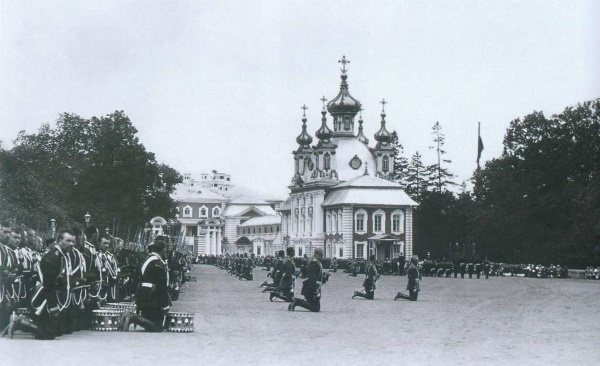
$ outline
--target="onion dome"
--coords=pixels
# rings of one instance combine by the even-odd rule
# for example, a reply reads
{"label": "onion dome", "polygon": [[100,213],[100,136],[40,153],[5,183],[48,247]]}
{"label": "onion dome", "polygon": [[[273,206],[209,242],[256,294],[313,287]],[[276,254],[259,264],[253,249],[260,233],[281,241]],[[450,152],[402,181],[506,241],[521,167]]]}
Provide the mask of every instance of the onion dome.
{"label": "onion dome", "polygon": [[307,128],[306,123],[307,121],[305,112],[307,108],[304,104],[302,108],[304,111],[302,121],[302,132],[297,136],[296,140],[299,145],[303,148],[305,148],[309,149],[313,139],[312,138],[307,132]]}
{"label": "onion dome", "polygon": [[333,132],[327,125],[326,115],[327,113],[325,106],[325,104],[326,98],[324,97],[320,99],[323,103],[323,108],[321,112],[322,116],[322,123],[320,128],[315,132],[315,136],[319,139],[323,141],[329,141],[333,136]]}
{"label": "onion dome", "polygon": [[384,107],[387,102],[386,102],[384,98],[381,102],[382,106],[383,106],[381,116],[381,126],[379,130],[375,133],[374,137],[378,142],[383,144],[387,144],[392,141],[391,140],[392,136],[387,130],[385,126],[386,121],[385,120],[386,114],[384,108]]}
{"label": "onion dome", "polygon": [[351,62],[343,56],[339,63],[343,64],[341,71],[342,71],[341,78],[340,90],[337,96],[328,103],[327,108],[329,112],[333,114],[342,113],[350,113],[355,114],[359,112],[361,108],[361,103],[353,97],[350,94],[348,89],[346,64]]}
{"label": "onion dome", "polygon": [[361,108],[360,116],[358,122],[359,123],[357,139],[366,145],[368,145],[369,141],[369,140],[364,134],[363,129],[363,125],[362,110]]}

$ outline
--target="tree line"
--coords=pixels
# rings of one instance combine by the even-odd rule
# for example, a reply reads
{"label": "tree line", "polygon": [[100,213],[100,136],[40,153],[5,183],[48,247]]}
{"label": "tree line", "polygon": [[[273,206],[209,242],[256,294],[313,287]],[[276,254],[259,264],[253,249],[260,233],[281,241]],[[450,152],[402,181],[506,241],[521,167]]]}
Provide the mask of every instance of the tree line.
{"label": "tree line", "polygon": [[492,260],[516,263],[564,264],[575,267],[600,264],[600,98],[567,108],[561,113],[547,118],[541,111],[511,121],[503,140],[504,149],[501,156],[487,161],[484,167],[474,170],[468,190],[466,183],[458,184],[451,172],[451,161],[446,159],[445,140],[441,124],[437,121],[432,128],[432,146],[436,159],[432,164],[425,164],[418,150],[409,159],[405,157],[402,147],[394,131],[396,179],[419,205],[414,214],[413,233],[416,253],[422,257],[445,258],[488,258]]}
{"label": "tree line", "polygon": [[157,162],[154,153],[147,151],[137,136],[137,130],[123,111],[116,111],[105,116],[86,119],[74,114],[62,113],[53,126],[44,123],[36,133],[20,132],[10,149],[0,148],[0,220],[21,223],[40,231],[47,231],[49,220],[54,219],[60,226],[83,222],[85,213],[90,213],[92,223],[103,229],[107,226],[112,234],[132,240],[141,230],[152,216],[159,215],[169,219],[175,215],[175,204],[170,196],[176,184],[182,181],[180,174],[171,167]]}

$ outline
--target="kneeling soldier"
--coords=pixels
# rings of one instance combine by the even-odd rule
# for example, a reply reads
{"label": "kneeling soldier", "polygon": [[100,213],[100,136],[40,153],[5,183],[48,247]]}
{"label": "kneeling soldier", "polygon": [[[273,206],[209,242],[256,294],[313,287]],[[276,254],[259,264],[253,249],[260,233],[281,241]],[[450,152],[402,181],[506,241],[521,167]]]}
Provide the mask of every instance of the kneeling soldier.
{"label": "kneeling soldier", "polygon": [[323,273],[322,265],[320,261],[323,256],[323,248],[316,248],[314,251],[313,257],[308,263],[306,272],[307,276],[307,279],[303,281],[303,285],[301,293],[304,297],[304,299],[294,298],[288,308],[289,311],[294,311],[296,306],[299,306],[313,312],[320,312],[321,285],[327,282],[329,275]]}
{"label": "kneeling soldier", "polygon": [[365,298],[370,300],[374,299],[374,294],[376,287],[376,282],[378,278],[378,273],[375,264],[375,255],[371,255],[365,269],[366,276],[363,282],[363,286],[366,292],[355,291],[352,297],[354,299],[356,296]]}

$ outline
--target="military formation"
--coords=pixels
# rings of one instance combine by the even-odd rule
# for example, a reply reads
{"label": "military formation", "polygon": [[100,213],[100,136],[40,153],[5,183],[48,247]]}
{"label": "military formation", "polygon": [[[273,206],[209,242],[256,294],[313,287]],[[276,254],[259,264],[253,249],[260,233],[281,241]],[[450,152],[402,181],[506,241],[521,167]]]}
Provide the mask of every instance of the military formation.
{"label": "military formation", "polygon": [[178,298],[182,285],[192,278],[185,274],[191,269],[189,256],[175,250],[166,237],[157,237],[147,249],[133,244],[125,244],[122,239],[108,234],[101,234],[95,226],[81,227],[77,226],[62,230],[44,240],[32,229],[2,223],[0,229],[0,330],[3,336],[12,336],[17,330],[33,334],[36,339],[51,339],[85,329],[89,329],[94,321],[94,312],[108,304],[134,302],[139,310],[120,320],[123,330],[129,329],[129,324],[137,324],[150,331],[161,331],[164,326],[164,317],[174,299]]}
{"label": "military formation", "polygon": [[540,264],[536,265],[532,264],[511,264],[490,262],[487,258],[482,261],[459,259],[453,261],[441,260],[442,261],[430,260],[424,260],[420,264],[424,276],[428,277],[463,278],[474,278],[479,279],[483,277],[487,279],[491,276],[542,278],[568,278],[568,269],[566,266],[556,265],[544,266]]}

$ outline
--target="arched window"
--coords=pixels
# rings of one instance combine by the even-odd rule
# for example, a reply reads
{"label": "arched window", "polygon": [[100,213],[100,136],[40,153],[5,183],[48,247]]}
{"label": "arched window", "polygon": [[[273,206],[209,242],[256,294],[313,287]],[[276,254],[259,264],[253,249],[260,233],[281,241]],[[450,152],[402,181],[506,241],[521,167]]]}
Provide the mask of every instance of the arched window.
{"label": "arched window", "polygon": [[355,231],[358,233],[362,233],[366,232],[366,222],[367,212],[361,209],[356,211],[355,218]]}
{"label": "arched window", "polygon": [[192,217],[192,207],[188,205],[183,208],[183,217]]}
{"label": "arched window", "polygon": [[313,205],[313,196],[309,194],[308,197],[308,203],[309,205]]}
{"label": "arched window", "polygon": [[396,210],[392,212],[391,220],[392,222],[392,233],[399,234],[403,233],[404,231],[404,212],[401,210]]}
{"label": "arched window", "polygon": [[350,131],[351,129],[351,121],[349,116],[345,116],[344,119],[344,131]]}
{"label": "arched window", "polygon": [[385,212],[382,210],[378,210],[373,213],[373,232],[378,233],[384,233],[385,231]]}
{"label": "arched window", "polygon": [[328,212],[326,214],[326,233],[331,233],[331,220],[332,222],[331,214],[332,213]]}
{"label": "arched window", "polygon": [[295,209],[294,222],[294,232],[298,233],[299,231],[298,225],[299,223],[299,209],[297,208]]}
{"label": "arched window", "polygon": [[338,217],[336,212],[333,212],[332,215],[332,233],[337,233],[337,228],[338,230],[337,223]]}
{"label": "arched window", "polygon": [[304,206],[301,210],[301,214],[300,221],[301,219],[300,227],[302,231],[302,232],[306,232],[306,212]]}
{"label": "arched window", "polygon": [[341,210],[338,213],[338,227],[337,231],[338,233],[342,233],[343,231],[342,227],[343,223],[343,214]]}
{"label": "arched window", "polygon": [[302,195],[302,206],[305,206],[306,204],[306,196]]}
{"label": "arched window", "polygon": [[324,156],[324,170],[329,170],[330,168],[330,155],[329,153],[325,153]]}
{"label": "arched window", "polygon": [[309,206],[308,211],[307,224],[307,228],[308,232],[313,232],[313,208]]}
{"label": "arched window", "polygon": [[389,158],[388,156],[384,156],[382,160],[382,171],[384,172],[388,172],[389,170]]}
{"label": "arched window", "polygon": [[218,207],[214,207],[212,211],[212,216],[214,217],[218,217],[220,214],[220,208]]}
{"label": "arched window", "polygon": [[203,218],[208,216],[208,210],[206,206],[201,206],[199,210],[199,217],[203,217]]}

